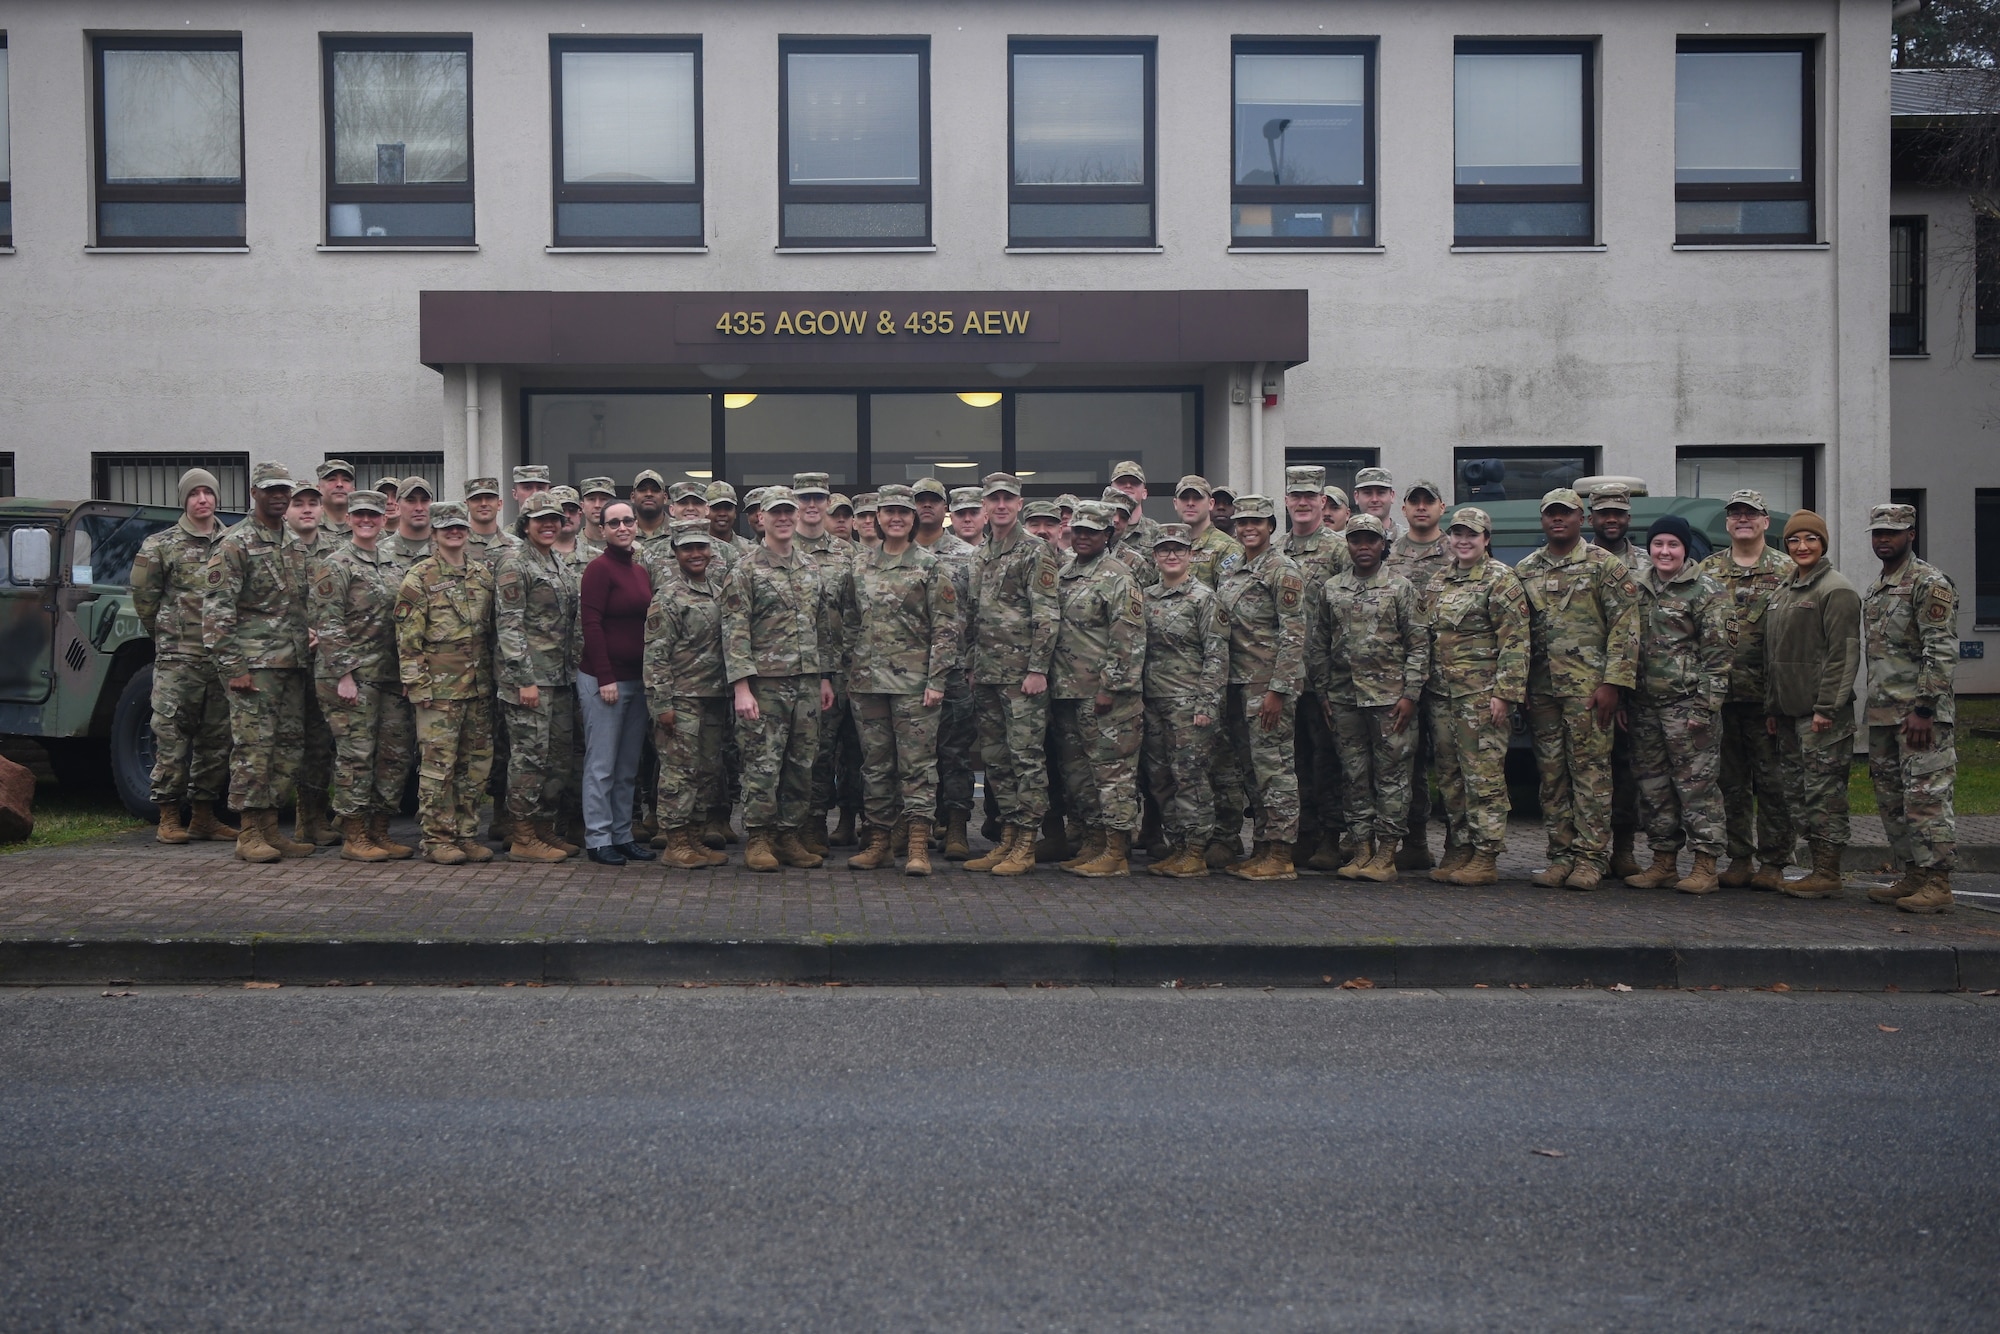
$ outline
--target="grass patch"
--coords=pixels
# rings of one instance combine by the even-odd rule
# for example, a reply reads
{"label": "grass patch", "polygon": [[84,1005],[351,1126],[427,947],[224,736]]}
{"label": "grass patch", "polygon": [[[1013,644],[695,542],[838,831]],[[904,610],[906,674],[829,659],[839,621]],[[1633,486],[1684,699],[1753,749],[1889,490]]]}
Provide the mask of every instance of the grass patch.
{"label": "grass patch", "polygon": [[[2000,697],[1960,697],[1956,702],[1956,742],[1958,765],[1953,805],[1957,815],[2000,815],[2000,736],[1978,736],[1976,730],[2000,734]],[[1853,815],[1878,815],[1873,785],[1868,774],[1865,756],[1857,756],[1849,775],[1849,800]]]}
{"label": "grass patch", "polygon": [[44,782],[38,784],[34,807],[34,833],[28,840],[0,846],[0,854],[32,849],[54,847],[96,840],[148,827],[148,822],[132,818],[115,795],[91,792],[65,793],[60,784]]}

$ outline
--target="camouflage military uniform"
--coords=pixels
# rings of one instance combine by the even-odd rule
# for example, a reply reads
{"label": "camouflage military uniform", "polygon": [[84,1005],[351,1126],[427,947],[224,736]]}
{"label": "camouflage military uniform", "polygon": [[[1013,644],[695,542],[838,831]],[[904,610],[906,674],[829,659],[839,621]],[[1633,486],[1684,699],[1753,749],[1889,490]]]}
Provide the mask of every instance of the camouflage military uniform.
{"label": "camouflage military uniform", "polygon": [[[1294,754],[1298,694],[1305,683],[1306,604],[1305,581],[1297,563],[1269,547],[1260,556],[1241,565],[1223,580],[1216,594],[1231,631],[1223,756],[1216,767],[1218,821],[1245,810],[1254,783],[1257,840],[1263,842],[1296,843],[1300,824],[1299,795]],[[1266,692],[1279,694],[1283,705],[1277,724],[1267,731],[1257,719]],[[1227,839],[1237,832],[1223,824],[1217,831]]]}
{"label": "camouflage military uniform", "polygon": [[[721,581],[709,573],[699,582],[690,582],[677,566],[654,576],[654,597],[648,612],[643,671],[649,711],[654,720],[655,746],[660,759],[656,822],[668,831],[701,823],[710,809],[726,806],[723,759],[730,714],[729,686],[723,671]],[[671,710],[673,722],[660,721]]]}
{"label": "camouflage military uniform", "polygon": [[1017,525],[1004,546],[989,535],[974,554],[970,647],[971,677],[975,692],[979,750],[987,783],[995,791],[1004,823],[1024,827],[1039,826],[1048,808],[1046,735],[1050,710],[1048,694],[1024,695],[1022,682],[1028,674],[1048,674],[1060,617],[1059,572],[1055,549]]}
{"label": "camouflage military uniform", "polygon": [[[1050,690],[1054,700],[1055,729],[1065,790],[1078,818],[1090,829],[1135,832],[1139,821],[1137,772],[1144,713],[1143,686],[1146,640],[1144,598],[1126,563],[1107,551],[1087,560],[1073,556],[1060,572],[1061,619],[1052,656]],[[1101,692],[1111,696],[1111,707],[1100,712],[1095,697]]]}
{"label": "camouflage military uniform", "polygon": [[731,567],[723,585],[722,614],[725,673],[731,684],[749,679],[760,717],[754,721],[736,718],[736,737],[741,760],[745,827],[779,833],[804,829],[811,812],[813,766],[820,742],[821,680],[833,670],[838,642],[826,637],[831,628],[821,609],[826,599],[817,568],[796,549],[782,557],[761,545]]}
{"label": "camouflage military uniform", "polygon": [[1613,727],[1599,727],[1588,698],[1603,683],[1629,690],[1636,674],[1638,589],[1624,561],[1580,540],[1570,552],[1559,557],[1543,545],[1515,566],[1531,609],[1532,648],[1529,707],[1551,860],[1573,866],[1587,861],[1601,873],[1608,867],[1611,795],[1610,756]]}
{"label": "camouflage military uniform", "polygon": [[1718,777],[1720,764],[1720,708],[1727,692],[1731,658],[1737,637],[1732,600],[1717,582],[1695,566],[1685,566],[1670,583],[1653,567],[1635,581],[1640,592],[1637,672],[1628,712],[1641,802],[1649,844],[1654,853],[1675,852],[1689,844],[1697,855],[1721,856],[1727,841]]}
{"label": "camouflage military uniform", "polygon": [[[1954,673],[1957,649],[1958,601],[1954,584],[1943,572],[1911,553],[1895,571],[1877,576],[1862,601],[1869,688],[1865,717],[1869,732],[1869,769],[1891,853],[1900,866],[1947,872],[1955,868],[1954,782],[1956,773]],[[1923,750],[1911,748],[1900,730],[1907,715],[1918,706],[1933,710],[1931,747]]]}
{"label": "camouflage military uniform", "polygon": [[206,566],[202,634],[219,678],[225,682],[247,674],[252,679],[249,691],[228,690],[231,732],[230,803],[235,810],[270,810],[281,806],[297,779],[305,737],[305,694],[308,663],[305,551],[281,524],[272,530],[251,516],[226,532]]}
{"label": "camouflage military uniform", "polygon": [[496,571],[505,558],[526,544],[520,537],[503,529],[497,529],[491,533],[482,533],[468,528],[468,539],[465,550],[467,557],[480,560]]}
{"label": "camouflage military uniform", "polygon": [[1151,541],[1159,528],[1158,524],[1141,516],[1135,520],[1124,536],[1110,548],[1110,553],[1125,564],[1135,583],[1142,591],[1158,583],[1161,577],[1152,559]]}
{"label": "camouflage military uniform", "polygon": [[[947,675],[938,736],[938,810],[941,818],[953,812],[971,813],[977,737],[976,711],[970,669],[969,626],[974,559],[978,547],[946,533],[929,551],[941,562],[951,582],[960,623],[953,664]],[[989,806],[995,795],[988,791]]]}
{"label": "camouflage military uniform", "polygon": [[[849,686],[839,659],[825,665],[825,673],[834,688],[834,706],[819,717],[820,735],[812,782],[812,809],[823,814],[831,808],[849,808],[860,803],[860,743],[850,705]],[[819,572],[827,622],[825,637],[828,644],[838,644],[840,635],[838,597],[847,573],[862,547],[827,530],[815,537],[795,536],[793,547]]]}
{"label": "camouflage military uniform", "polygon": [[185,516],[173,526],[147,537],[133,562],[130,576],[134,611],[154,642],[154,673],[151,702],[157,756],[150,779],[150,799],[156,804],[220,801],[226,789],[230,756],[230,724],[228,695],[203,638],[203,598],[206,585],[205,568],[225,533],[219,520],[208,534],[199,533]]}
{"label": "camouflage military uniform", "polygon": [[1504,563],[1490,557],[1467,570],[1451,564],[1433,576],[1426,591],[1426,616],[1432,635],[1432,670],[1428,691],[1433,698],[1432,724],[1437,776],[1447,815],[1446,848],[1498,853],[1503,848],[1510,802],[1505,775],[1505,759],[1510,740],[1509,722],[1493,722],[1489,702],[1496,697],[1516,707],[1525,701],[1530,657],[1529,609],[1520,581]]}
{"label": "camouflage military uniform", "polygon": [[[493,799],[496,822],[502,812],[514,813],[514,804],[509,798],[510,777],[514,767],[511,742],[513,731],[510,712],[505,705],[503,696],[496,695],[492,708],[494,720],[492,761],[485,790]],[[522,538],[500,527],[490,534],[469,528],[465,552],[468,558],[481,561],[496,573],[506,557],[525,544]],[[496,639],[490,644],[496,664],[501,660]],[[574,739],[574,709],[569,736]],[[571,781],[569,788],[574,791],[577,785]]]}
{"label": "camouflage military uniform", "polygon": [[418,561],[431,556],[433,545],[430,538],[409,539],[397,531],[383,534],[378,543],[378,548],[385,553],[389,560],[400,572],[405,573]]}
{"label": "camouflage military uniform", "polygon": [[[345,541],[314,566],[308,610],[317,641],[315,653],[315,693],[335,741],[331,796],[334,812],[341,817],[393,816],[400,807],[415,748],[413,718],[401,686],[393,611],[403,575],[378,548],[369,552]],[[350,703],[340,699],[337,688],[341,677],[352,675],[357,697]]]}
{"label": "camouflage military uniform", "polygon": [[[579,790],[575,740],[577,712],[575,685],[580,653],[580,571],[553,551],[544,554],[529,542],[515,545],[498,563],[494,581],[494,633],[497,692],[509,739],[508,776],[505,789],[509,811],[516,822],[553,822]],[[535,686],[538,698],[533,707],[521,701],[520,691]]]}
{"label": "camouflage military uniform", "polygon": [[494,583],[491,567],[472,557],[455,566],[439,555],[418,560],[402,579],[395,610],[401,677],[414,710],[419,748],[419,816],[426,850],[471,839],[477,834],[477,809],[493,758],[493,674],[490,649]]}
{"label": "camouflage military uniform", "polygon": [[1790,578],[1795,566],[1785,554],[1768,544],[1754,566],[1738,566],[1729,549],[1719,550],[1700,564],[1703,572],[1716,580],[1732,599],[1737,635],[1727,694],[1720,716],[1720,787],[1727,829],[1727,854],[1733,859],[1748,859],[1753,853],[1764,865],[1781,867],[1791,860],[1795,839],[1776,742],[1764,724],[1765,658],[1764,620],[1772,596]]}
{"label": "camouflage military uniform", "polygon": [[947,563],[913,543],[893,556],[880,547],[863,549],[850,568],[841,596],[846,672],[860,737],[865,816],[870,825],[885,830],[901,819],[930,820],[937,807],[940,705],[925,705],[925,690],[944,692],[960,653],[961,615],[956,585]]}
{"label": "camouflage military uniform", "polygon": [[[1610,759],[1612,790],[1611,823],[1615,843],[1619,837],[1628,839],[1643,828],[1639,807],[1639,789],[1634,767],[1634,746],[1630,728],[1614,729]],[[1628,539],[1621,550],[1602,549],[1625,564],[1636,580],[1651,568],[1650,557],[1643,544]],[[1583,539],[1596,545],[1587,529]]]}
{"label": "camouflage military uniform", "polygon": [[[312,662],[308,661],[306,686],[304,692],[305,718],[304,744],[298,768],[298,801],[301,812],[310,812],[309,820],[324,819],[335,762],[335,735],[318,695],[313,678]],[[321,527],[308,539],[294,531],[290,537],[301,548],[308,591],[324,557],[345,544],[342,539]]]}
{"label": "camouflage military uniform", "polygon": [[[1859,592],[1825,557],[1807,571],[1793,573],[1772,594],[1763,617],[1765,714],[1776,721],[1779,764],[1785,781],[1786,811],[1794,829],[1817,844],[1843,849],[1850,841],[1848,785],[1854,750],[1854,685],[1861,663],[1861,606]],[[1813,730],[1814,714],[1826,717],[1831,725],[1824,731]]]}
{"label": "camouflage military uniform", "polygon": [[[1300,803],[1299,842],[1303,849],[1318,845],[1327,831],[1344,828],[1344,776],[1326,712],[1307,672],[1296,712],[1294,762]],[[1336,574],[1352,569],[1351,553],[1343,535],[1323,525],[1311,533],[1290,532],[1274,537],[1274,545],[1298,566],[1304,586],[1304,643],[1312,642],[1325,583]],[[1232,837],[1238,825],[1229,823],[1228,814],[1221,813],[1224,832]]]}
{"label": "camouflage military uniform", "polygon": [[[1435,728],[1433,714],[1435,701],[1427,690],[1418,703],[1418,717],[1413,721],[1411,789],[1407,837],[1422,844],[1432,811],[1431,776],[1437,762],[1432,741]],[[1453,563],[1446,549],[1443,529],[1429,542],[1418,542],[1406,531],[1388,544],[1385,567],[1409,581],[1421,601],[1432,578]]]}
{"label": "camouflage military uniform", "polygon": [[1420,701],[1429,675],[1430,645],[1419,596],[1410,582],[1382,565],[1365,578],[1357,569],[1335,575],[1325,583],[1307,652],[1316,692],[1327,702],[1345,783],[1347,832],[1351,842],[1388,850],[1403,838],[1408,822],[1412,762],[1418,722],[1414,712],[1400,732],[1395,730],[1394,708],[1400,700]]}
{"label": "camouflage military uniform", "polygon": [[1202,853],[1213,836],[1215,815],[1212,776],[1229,663],[1229,626],[1219,600],[1207,585],[1192,577],[1175,586],[1158,584],[1145,591],[1146,646],[1143,685],[1145,724],[1143,754],[1151,788],[1160,804],[1162,829],[1169,843]]}
{"label": "camouflage military uniform", "polygon": [[1212,590],[1219,586],[1220,581],[1243,562],[1245,555],[1243,547],[1232,537],[1211,523],[1199,538],[1195,539],[1191,552],[1191,575]]}

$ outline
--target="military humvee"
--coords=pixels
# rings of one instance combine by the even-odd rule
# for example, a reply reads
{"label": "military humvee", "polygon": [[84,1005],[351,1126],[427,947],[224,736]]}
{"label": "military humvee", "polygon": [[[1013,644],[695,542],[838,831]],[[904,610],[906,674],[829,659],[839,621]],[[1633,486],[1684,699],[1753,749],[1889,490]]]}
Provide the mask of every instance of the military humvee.
{"label": "military humvee", "polygon": [[[0,498],[0,733],[38,738],[61,785],[73,791],[113,791],[134,816],[152,816],[148,787],[154,752],[150,702],[153,646],[133,610],[129,584],[132,563],[146,537],[177,522],[179,509],[103,501],[86,502]],[[237,517],[217,514],[225,525]]]}

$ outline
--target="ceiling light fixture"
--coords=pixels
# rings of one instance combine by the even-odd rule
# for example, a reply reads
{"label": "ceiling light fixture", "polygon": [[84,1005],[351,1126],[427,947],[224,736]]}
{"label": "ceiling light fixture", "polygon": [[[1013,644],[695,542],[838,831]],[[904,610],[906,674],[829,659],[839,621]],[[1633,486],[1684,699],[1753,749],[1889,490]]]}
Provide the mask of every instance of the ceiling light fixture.
{"label": "ceiling light fixture", "polygon": [[736,409],[746,406],[755,401],[758,395],[754,393],[730,393],[723,396],[725,409]]}
{"label": "ceiling light fixture", "polygon": [[996,391],[975,391],[973,392],[961,392],[956,395],[966,405],[976,408],[986,408],[998,404],[1004,395]]}

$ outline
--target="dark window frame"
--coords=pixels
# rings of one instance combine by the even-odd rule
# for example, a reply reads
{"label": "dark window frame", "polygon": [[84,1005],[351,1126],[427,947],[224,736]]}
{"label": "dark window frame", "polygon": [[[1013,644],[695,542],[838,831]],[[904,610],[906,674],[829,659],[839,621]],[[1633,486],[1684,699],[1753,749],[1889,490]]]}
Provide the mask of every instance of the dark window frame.
{"label": "dark window frame", "polygon": [[[92,451],[90,455],[92,499],[110,500],[107,468],[117,465],[177,469],[202,468],[214,473],[220,481],[224,471],[240,470],[245,498],[249,497],[250,455],[245,451],[192,452],[139,450],[135,451]],[[163,504],[178,508],[179,504],[171,497],[156,501],[140,500],[119,503]]]}
{"label": "dark window frame", "polygon": [[1974,628],[1981,630],[2000,630],[2000,488],[1977,488],[1975,492],[1974,535]]}
{"label": "dark window frame", "polygon": [[0,452],[0,498],[11,498],[17,496],[17,470],[16,455],[14,451]]}
{"label": "dark window frame", "polygon": [[[467,246],[477,243],[476,162],[475,75],[471,35],[408,36],[404,35],[323,34],[321,39],[323,176],[326,192],[320,219],[323,242],[327,247],[398,248],[437,246]],[[334,59],[341,52],[390,52],[462,52],[466,59],[466,180],[462,182],[431,182],[398,186],[337,184]],[[473,230],[465,235],[441,236],[333,237],[328,221],[331,206],[343,203],[461,203],[473,206]]]}
{"label": "dark window frame", "polygon": [[[12,247],[13,243],[11,223],[11,106],[9,106],[6,121],[6,130],[10,142],[0,145],[7,153],[10,164],[8,178],[0,181],[0,205],[7,205],[8,221],[6,227],[0,227],[0,246]],[[0,53],[9,52],[7,33],[0,32]],[[11,91],[11,56],[7,55],[9,66],[8,86]]]}
{"label": "dark window frame", "polygon": [[[1231,204],[1296,204],[1363,205],[1368,208],[1369,226],[1365,237],[1245,237],[1236,235],[1232,222],[1230,246],[1283,249],[1300,248],[1374,248],[1377,243],[1377,41],[1370,39],[1268,38],[1240,37],[1232,41],[1230,67]],[[1363,186],[1246,186],[1236,183],[1240,173],[1235,159],[1237,100],[1237,57],[1243,55],[1360,55],[1363,59]]]}
{"label": "dark window frame", "polygon": [[1817,202],[1818,151],[1817,39],[1683,38],[1677,41],[1676,54],[1712,52],[1791,52],[1801,56],[1801,182],[1674,183],[1675,203],[1726,201],[1804,201],[1807,206],[1807,226],[1803,232],[1751,234],[1676,233],[1676,246],[1719,246],[1809,244],[1818,241],[1820,212]]}
{"label": "dark window frame", "polygon": [[[706,241],[702,38],[696,37],[550,37],[552,138],[551,143],[552,200],[551,225],[552,245],[557,248],[699,247]],[[654,52],[688,54],[693,56],[694,180],[691,185],[644,183],[573,183],[564,180],[562,57],[571,52]],[[697,206],[698,226],[692,235],[565,237],[560,226],[560,205],[567,203],[693,203]]]}
{"label": "dark window frame", "polygon": [[1462,185],[1456,182],[1458,164],[1455,140],[1452,168],[1454,213],[1460,204],[1557,203],[1583,203],[1589,211],[1589,225],[1585,233],[1543,236],[1458,234],[1454,218],[1454,247],[1572,247],[1597,243],[1600,211],[1597,200],[1597,110],[1596,69],[1597,41],[1589,39],[1557,40],[1508,40],[1461,38],[1454,42],[1454,88],[1453,111],[1456,116],[1456,58],[1460,55],[1581,55],[1581,184],[1571,185],[1534,184]]}
{"label": "dark window frame", "polygon": [[[823,248],[895,249],[934,245],[934,222],[931,120],[930,39],[926,37],[785,37],[778,42],[778,249]],[[789,121],[789,58],[792,54],[914,54],[918,60],[918,147],[920,183],[916,186],[798,185],[790,184]],[[925,212],[922,237],[869,237],[788,235],[784,227],[788,204],[921,204]]]}
{"label": "dark window frame", "polygon": [[1675,453],[1676,472],[1681,461],[1709,458],[1735,459],[1748,458],[1795,458],[1801,462],[1801,509],[1818,510],[1818,474],[1822,448],[1814,444],[1787,444],[1749,446],[1719,445],[1680,446]]}
{"label": "dark window frame", "polygon": [[[1919,356],[1927,354],[1927,215],[1897,215],[1889,218],[1892,258],[1895,252],[1898,231],[1906,230],[1909,235],[1909,314],[1897,315],[1893,309],[1896,286],[1892,277],[1891,287],[1892,309],[1890,316],[1890,351],[1892,356]],[[1896,346],[1898,330],[1907,330],[1907,347]]]}
{"label": "dark window frame", "polygon": [[1975,319],[1974,354],[1980,356],[2000,355],[2000,220],[1976,216],[1974,220],[1974,315]]}
{"label": "dark window frame", "polygon": [[[247,242],[247,216],[243,234],[211,236],[106,236],[102,224],[102,208],[109,203],[198,203],[246,205],[247,165],[243,87],[243,45],[241,33],[202,36],[162,35],[93,36],[91,41],[93,184],[92,232],[97,248],[242,248]],[[107,158],[104,53],[121,51],[231,51],[237,55],[239,180],[231,185],[119,185],[106,182]]]}
{"label": "dark window frame", "polygon": [[[1148,37],[1088,39],[1010,38],[1007,49],[1007,119],[1008,247],[1025,249],[1120,249],[1157,247],[1159,230],[1157,163],[1157,39]],[[1079,54],[1136,55],[1143,57],[1144,112],[1143,139],[1144,184],[1138,186],[1080,185],[1022,185],[1015,182],[1016,111],[1015,59],[1018,55]],[[1013,205],[1050,203],[1117,204],[1143,203],[1148,208],[1148,232],[1142,236],[1112,237],[1016,237],[1011,230]]]}

